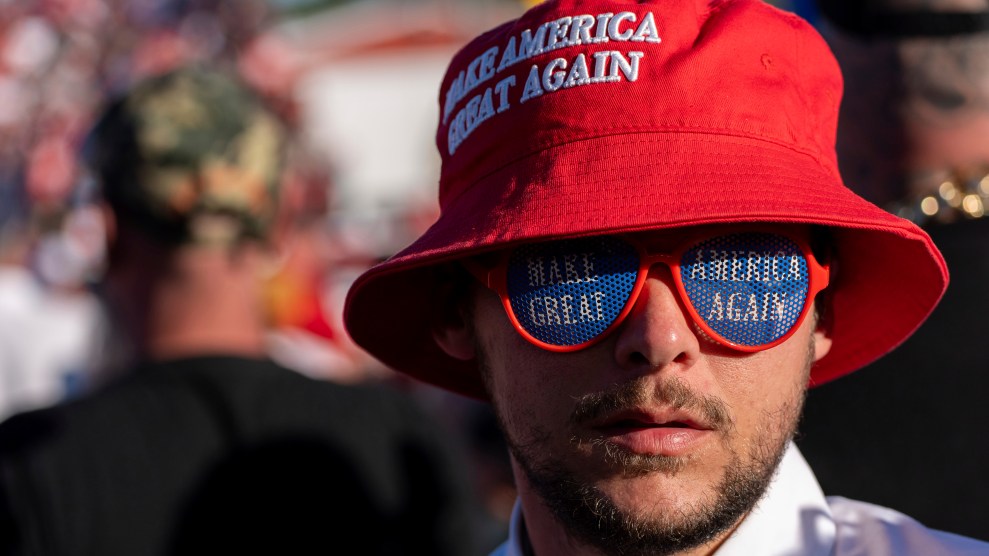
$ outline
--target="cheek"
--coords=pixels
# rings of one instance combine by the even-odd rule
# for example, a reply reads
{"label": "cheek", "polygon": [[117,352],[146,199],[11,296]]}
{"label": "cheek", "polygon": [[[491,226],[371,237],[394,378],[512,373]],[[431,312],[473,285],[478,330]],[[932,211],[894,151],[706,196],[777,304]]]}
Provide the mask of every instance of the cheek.
{"label": "cheek", "polygon": [[534,346],[518,334],[505,315],[502,307],[486,299],[475,315],[475,332],[484,363],[485,380],[498,416],[510,442],[516,446],[539,446],[541,451],[565,451],[573,433],[570,420],[576,398],[588,392],[599,391],[610,385],[608,369],[613,365],[604,349],[593,349],[570,353],[553,353]]}
{"label": "cheek", "polygon": [[477,352],[483,361],[482,365],[485,382],[500,418],[509,435],[519,442],[532,442],[535,436],[544,436],[540,431],[558,428],[562,419],[566,419],[567,411],[559,395],[565,385],[566,369],[561,360],[566,359],[533,346],[517,333],[504,315],[502,307],[489,300],[482,300],[476,319]]}
{"label": "cheek", "polygon": [[570,355],[550,353],[533,346],[513,332],[513,337],[506,338],[504,342],[492,347],[491,351],[499,354],[490,360],[488,365],[489,383],[495,397],[506,403],[522,408],[528,415],[540,415],[544,418],[567,418],[574,399],[580,392],[580,381],[576,375],[580,367]]}
{"label": "cheek", "polygon": [[722,358],[715,366],[719,369],[716,374],[720,389],[725,395],[725,400],[734,410],[739,431],[752,430],[765,427],[767,419],[777,421],[782,417],[792,421],[795,411],[799,410],[808,379],[810,354],[810,339],[808,330],[799,332],[785,344],[769,350],[740,358]]}

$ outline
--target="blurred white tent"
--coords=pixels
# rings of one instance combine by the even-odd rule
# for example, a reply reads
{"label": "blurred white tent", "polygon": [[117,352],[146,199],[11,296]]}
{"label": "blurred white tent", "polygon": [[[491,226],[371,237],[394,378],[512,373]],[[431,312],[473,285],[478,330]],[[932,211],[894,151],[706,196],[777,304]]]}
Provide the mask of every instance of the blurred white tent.
{"label": "blurred white tent", "polygon": [[284,24],[278,31],[309,58],[310,68],[296,86],[304,135],[320,156],[325,156],[332,168],[335,182],[333,221],[341,230],[379,255],[389,255],[413,238],[435,216],[439,161],[434,140],[438,111],[438,92],[445,68],[453,54],[474,36],[521,13],[523,6],[520,2],[468,2],[459,0],[427,2],[369,1],[343,5],[303,19]]}

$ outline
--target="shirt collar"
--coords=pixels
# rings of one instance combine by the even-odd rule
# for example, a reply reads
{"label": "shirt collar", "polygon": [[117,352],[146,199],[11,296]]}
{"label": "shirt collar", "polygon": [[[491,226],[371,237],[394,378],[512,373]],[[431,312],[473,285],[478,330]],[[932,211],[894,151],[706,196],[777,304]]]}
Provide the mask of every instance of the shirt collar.
{"label": "shirt collar", "polygon": [[798,554],[810,556],[823,556],[832,554],[835,541],[836,527],[827,501],[811,469],[795,445],[791,442],[777,471],[765,494],[733,533],[716,552],[717,556],[747,556],[753,554]]}
{"label": "shirt collar", "polygon": [[[811,556],[824,556],[832,554],[835,542],[836,528],[826,499],[811,469],[795,445],[791,442],[767,491],[741,524],[716,552],[716,556],[748,556],[752,554],[799,554]],[[517,499],[512,514],[509,529],[509,539],[491,556],[524,556],[523,543],[525,528],[520,504]]]}

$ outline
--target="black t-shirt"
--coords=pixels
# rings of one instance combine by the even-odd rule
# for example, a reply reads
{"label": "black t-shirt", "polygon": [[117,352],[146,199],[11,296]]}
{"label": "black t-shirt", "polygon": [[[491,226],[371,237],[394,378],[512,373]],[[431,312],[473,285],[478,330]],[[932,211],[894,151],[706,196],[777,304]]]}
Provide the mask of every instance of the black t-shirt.
{"label": "black t-shirt", "polygon": [[227,357],[203,357],[141,366],[120,382],[86,399],[13,417],[0,426],[0,544],[9,554],[129,556],[181,554],[472,554],[471,495],[459,453],[413,401],[392,388],[346,386],[309,379],[267,361]]}

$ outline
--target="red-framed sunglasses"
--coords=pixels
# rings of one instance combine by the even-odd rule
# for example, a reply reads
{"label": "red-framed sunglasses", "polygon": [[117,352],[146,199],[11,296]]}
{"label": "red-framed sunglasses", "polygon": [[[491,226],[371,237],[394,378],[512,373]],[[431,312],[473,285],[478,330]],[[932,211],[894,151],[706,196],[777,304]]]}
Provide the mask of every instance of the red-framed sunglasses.
{"label": "red-framed sunglasses", "polygon": [[464,260],[464,266],[483,284],[499,295],[509,319],[520,334],[534,345],[555,352],[577,351],[597,343],[614,331],[631,311],[653,265],[662,263],[669,268],[678,292],[692,320],[703,333],[724,346],[744,352],[762,351],[787,341],[808,314],[816,295],[829,284],[830,266],[817,261],[806,238],[786,232],[757,228],[693,234],[670,250],[651,249],[647,235],[607,235],[522,244],[499,254],[493,264],[483,264],[477,259]]}

